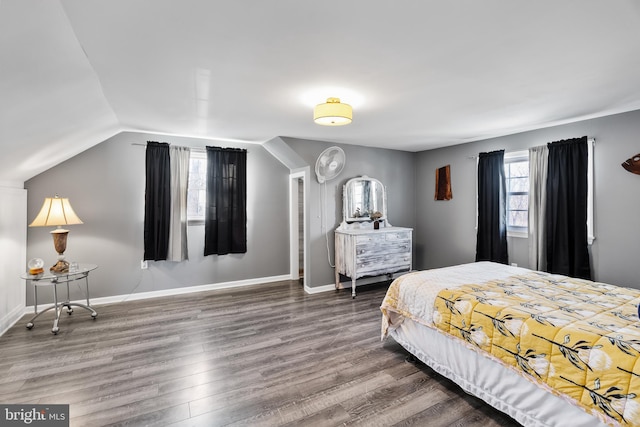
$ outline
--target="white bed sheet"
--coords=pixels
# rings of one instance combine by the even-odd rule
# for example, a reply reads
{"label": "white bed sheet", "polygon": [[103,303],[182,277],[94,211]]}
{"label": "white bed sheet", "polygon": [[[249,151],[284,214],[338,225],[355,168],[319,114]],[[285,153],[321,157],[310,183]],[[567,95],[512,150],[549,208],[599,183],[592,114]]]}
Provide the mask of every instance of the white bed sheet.
{"label": "white bed sheet", "polygon": [[534,384],[512,370],[485,356],[475,352],[463,345],[455,338],[450,337],[431,327],[426,326],[406,318],[395,328],[389,330],[389,334],[408,351],[437,372],[458,384],[463,390],[480,398],[497,409],[509,415],[526,427],[607,427],[600,420],[588,414],[582,409]]}
{"label": "white bed sheet", "polygon": [[[525,274],[532,270],[490,262],[475,262],[455,266],[412,272],[401,276],[398,280],[402,280],[402,284],[399,288],[398,300],[402,302],[401,309],[411,313],[413,319],[428,325],[433,325],[433,318],[434,302],[439,292],[444,289],[469,284],[470,282],[481,283],[493,280],[505,279],[511,276]],[[386,336],[388,328],[394,328],[403,321],[404,316],[383,305],[387,309],[388,319],[383,319],[382,330],[382,337]]]}

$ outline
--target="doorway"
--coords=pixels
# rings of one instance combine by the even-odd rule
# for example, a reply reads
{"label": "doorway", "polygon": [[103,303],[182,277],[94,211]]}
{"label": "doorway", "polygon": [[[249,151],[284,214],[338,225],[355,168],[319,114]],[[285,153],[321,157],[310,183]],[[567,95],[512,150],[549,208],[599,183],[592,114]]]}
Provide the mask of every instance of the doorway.
{"label": "doorway", "polygon": [[306,239],[305,235],[306,223],[305,206],[306,202],[305,179],[305,172],[298,172],[290,175],[290,272],[291,280],[298,280],[301,285],[305,285],[308,274],[306,255]]}

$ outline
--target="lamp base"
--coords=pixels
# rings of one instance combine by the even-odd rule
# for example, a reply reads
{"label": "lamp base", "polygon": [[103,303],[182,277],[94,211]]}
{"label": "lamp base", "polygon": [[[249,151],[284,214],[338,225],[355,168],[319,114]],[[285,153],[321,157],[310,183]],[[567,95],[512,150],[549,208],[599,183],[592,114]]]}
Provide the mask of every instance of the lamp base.
{"label": "lamp base", "polygon": [[69,263],[64,260],[64,252],[66,249],[68,232],[70,231],[61,228],[57,228],[51,232],[53,238],[54,244],[55,249],[58,254],[58,260],[56,264],[50,268],[50,272],[55,273],[69,273]]}
{"label": "lamp base", "polygon": [[55,273],[65,273],[69,272],[69,264],[67,261],[63,260],[58,260],[56,264],[50,268],[50,272]]}

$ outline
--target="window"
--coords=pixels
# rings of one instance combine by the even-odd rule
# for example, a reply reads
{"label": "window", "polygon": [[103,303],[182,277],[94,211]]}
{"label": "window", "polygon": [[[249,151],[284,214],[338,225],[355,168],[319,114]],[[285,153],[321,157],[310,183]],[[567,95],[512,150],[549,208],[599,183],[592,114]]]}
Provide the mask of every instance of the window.
{"label": "window", "polygon": [[[529,160],[528,151],[505,153],[505,177],[507,193],[507,228],[509,236],[527,237],[528,229],[528,206],[529,184]],[[593,191],[593,153],[594,139],[588,139],[588,194],[587,211],[588,243],[591,244],[595,238],[594,236],[593,219],[594,202]]]}
{"label": "window", "polygon": [[528,151],[518,151],[520,152],[506,153],[504,161],[507,198],[506,208],[507,220],[507,230],[509,235],[523,237],[527,237],[528,225],[528,209],[529,187],[529,164]]}
{"label": "window", "polygon": [[190,223],[197,222],[203,222],[205,219],[206,197],[206,177],[207,163],[206,152],[192,151],[190,155],[189,174],[187,202],[187,218]]}

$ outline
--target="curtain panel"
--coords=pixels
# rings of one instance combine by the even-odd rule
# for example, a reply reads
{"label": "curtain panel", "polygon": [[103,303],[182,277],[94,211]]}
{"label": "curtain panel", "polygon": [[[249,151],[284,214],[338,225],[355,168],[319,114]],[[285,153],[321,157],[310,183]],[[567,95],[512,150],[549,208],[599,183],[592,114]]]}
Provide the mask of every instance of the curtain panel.
{"label": "curtain panel", "polygon": [[476,255],[476,261],[490,261],[508,264],[506,206],[506,184],[504,166],[504,149],[487,153],[480,153],[478,160],[478,221]]}
{"label": "curtain panel", "polygon": [[189,170],[190,148],[186,147],[170,146],[170,172],[171,190],[170,227],[167,257],[168,261],[180,262],[188,259],[187,232],[187,201]]}
{"label": "curtain panel", "polygon": [[170,162],[169,143],[147,142],[145,165],[146,169],[145,192],[144,242],[144,260],[166,260],[169,241],[171,199],[170,174]]}
{"label": "curtain panel", "polygon": [[547,201],[545,218],[547,230],[547,271],[568,276],[586,279],[591,279],[591,273],[588,249],[587,230],[588,153],[587,136],[580,138],[569,139],[548,144],[548,174],[546,187]]}
{"label": "curtain panel", "polygon": [[529,267],[535,270],[546,271],[546,227],[545,223],[546,207],[546,191],[548,164],[548,148],[545,144],[544,146],[534,147],[529,149],[529,208],[528,215],[529,219],[528,226]]}
{"label": "curtain panel", "polygon": [[246,167],[247,151],[243,149],[212,147],[207,146],[207,183],[205,221],[205,242],[204,255],[238,253],[246,253],[247,249],[246,232]]}

